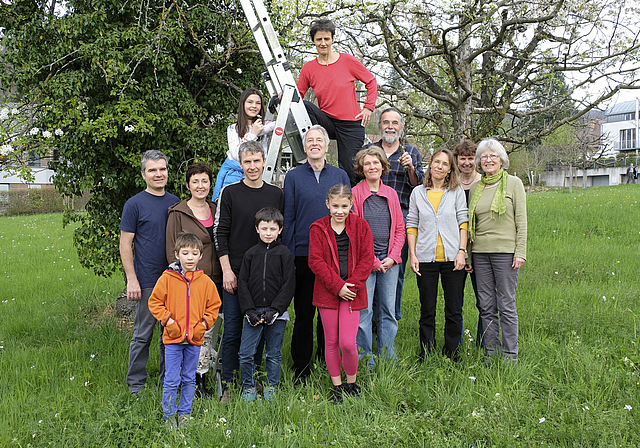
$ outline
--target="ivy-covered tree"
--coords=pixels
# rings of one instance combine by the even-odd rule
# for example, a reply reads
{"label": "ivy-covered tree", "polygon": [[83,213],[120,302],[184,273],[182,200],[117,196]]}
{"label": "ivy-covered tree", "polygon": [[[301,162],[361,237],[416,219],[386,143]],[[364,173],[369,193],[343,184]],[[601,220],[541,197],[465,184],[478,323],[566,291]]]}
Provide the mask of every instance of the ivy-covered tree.
{"label": "ivy-covered tree", "polygon": [[[92,195],[85,213],[66,212],[65,223],[77,222],[74,240],[82,264],[101,275],[111,275],[120,265],[118,250],[118,228],[124,201],[145,187],[140,172],[140,154],[149,149],[157,149],[167,154],[170,166],[168,190],[183,196],[185,167],[197,160],[208,161],[215,170],[224,158],[227,146],[225,130],[233,118],[240,92],[248,86],[260,86],[261,58],[253,50],[253,37],[246,27],[242,10],[234,0],[71,0],[58,4],[53,0],[16,0],[0,10],[0,24],[3,28],[0,83],[11,98],[12,109],[29,116],[29,125],[11,147],[3,146],[4,160],[21,160],[20,153],[27,149],[42,156],[53,147],[53,161],[48,165],[55,171],[54,184],[62,194],[70,196],[88,192]],[[43,135],[56,137],[44,145]]]}

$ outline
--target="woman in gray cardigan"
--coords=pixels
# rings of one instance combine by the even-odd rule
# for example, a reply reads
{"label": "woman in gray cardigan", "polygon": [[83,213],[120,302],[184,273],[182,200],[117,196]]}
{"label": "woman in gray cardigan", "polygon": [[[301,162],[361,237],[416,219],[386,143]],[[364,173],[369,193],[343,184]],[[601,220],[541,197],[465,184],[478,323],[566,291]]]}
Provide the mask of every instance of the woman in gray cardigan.
{"label": "woman in gray cardigan", "polygon": [[468,211],[464,192],[460,185],[456,166],[453,155],[448,149],[440,149],[432,157],[425,175],[424,185],[416,187],[411,194],[409,212],[407,219],[407,235],[411,269],[416,273],[421,305],[421,311],[419,323],[420,339],[420,361],[424,360],[425,353],[433,352],[436,344],[435,335],[435,323],[438,282],[440,277],[444,291],[445,307],[445,340],[442,354],[455,361],[458,359],[458,350],[462,333],[462,291],[464,283],[468,216]]}

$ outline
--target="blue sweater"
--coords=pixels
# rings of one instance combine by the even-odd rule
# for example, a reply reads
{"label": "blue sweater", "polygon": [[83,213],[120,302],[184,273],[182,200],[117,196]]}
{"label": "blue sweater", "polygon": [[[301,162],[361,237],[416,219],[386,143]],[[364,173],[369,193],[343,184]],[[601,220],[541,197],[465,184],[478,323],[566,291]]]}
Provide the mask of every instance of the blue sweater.
{"label": "blue sweater", "polygon": [[319,176],[319,181],[316,180],[315,174],[309,163],[305,163],[288,172],[284,182],[284,219],[282,236],[283,242],[295,257],[308,257],[310,225],[317,220],[327,215],[326,196],[330,188],[337,184],[351,185],[349,179],[345,171],[326,163]]}

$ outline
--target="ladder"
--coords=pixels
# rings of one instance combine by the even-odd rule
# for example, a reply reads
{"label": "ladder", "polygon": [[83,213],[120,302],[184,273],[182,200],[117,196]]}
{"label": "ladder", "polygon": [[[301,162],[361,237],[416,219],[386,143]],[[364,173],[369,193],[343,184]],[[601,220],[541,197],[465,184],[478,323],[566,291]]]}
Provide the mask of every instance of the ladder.
{"label": "ladder", "polygon": [[[306,159],[302,137],[312,125],[301,97],[297,89],[290,65],[286,59],[266,9],[262,0],[241,0],[241,4],[267,69],[262,75],[271,97],[282,93],[274,130],[267,152],[267,158],[263,175],[263,181],[271,182],[278,159],[283,136],[285,136],[295,159],[299,163]],[[273,112],[269,111],[264,119],[272,116]]]}

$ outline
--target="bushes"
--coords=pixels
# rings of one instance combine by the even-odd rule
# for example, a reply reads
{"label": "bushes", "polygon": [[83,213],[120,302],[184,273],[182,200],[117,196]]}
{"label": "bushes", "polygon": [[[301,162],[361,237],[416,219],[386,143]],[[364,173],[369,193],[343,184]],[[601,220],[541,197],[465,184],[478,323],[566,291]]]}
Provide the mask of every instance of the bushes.
{"label": "bushes", "polygon": [[[10,216],[27,214],[48,213],[63,212],[65,208],[65,199],[53,188],[43,188],[41,189],[23,189],[0,192],[0,215]],[[83,208],[87,201],[84,196],[79,200],[75,200],[70,206]]]}

